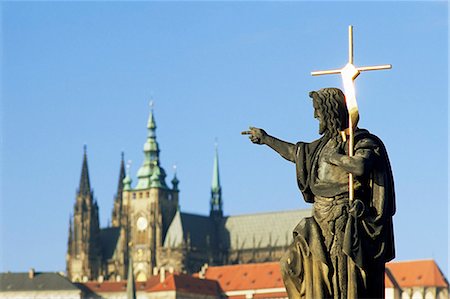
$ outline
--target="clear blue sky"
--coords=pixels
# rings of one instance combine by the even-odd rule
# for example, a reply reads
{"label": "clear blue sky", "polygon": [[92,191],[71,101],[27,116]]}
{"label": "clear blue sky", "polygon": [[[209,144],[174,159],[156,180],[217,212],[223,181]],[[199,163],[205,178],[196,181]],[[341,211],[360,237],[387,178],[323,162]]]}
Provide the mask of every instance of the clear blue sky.
{"label": "clear blue sky", "polygon": [[347,61],[347,25],[354,25],[355,65],[393,64],[393,70],[364,73],[357,79],[357,94],[361,117],[360,124],[384,140],[392,162],[397,194],[397,213],[394,218],[397,260],[435,258],[443,270],[448,274],[448,162],[448,6],[447,2],[397,2],[390,2],[109,2],[2,2],[1,119],[1,240],[0,271],[25,271],[32,266],[39,271],[64,271],[69,217],[72,212],[81,169],[83,145],[87,144],[91,183],[100,207],[101,226],[107,225],[117,184],[121,150],[125,151],[125,158],[133,161],[133,179],[143,159],[142,148],[145,139],[149,99],[153,96],[162,164],[171,180],[173,164],[177,163],[182,211],[208,214],[215,137],[218,138],[225,214],[232,214],[307,208],[296,186],[294,166],[267,148],[252,144],[239,133],[250,125],[263,127],[271,134],[292,142],[315,140],[318,128],[307,92],[323,87],[342,86],[338,76],[311,77],[309,71],[342,67]]}

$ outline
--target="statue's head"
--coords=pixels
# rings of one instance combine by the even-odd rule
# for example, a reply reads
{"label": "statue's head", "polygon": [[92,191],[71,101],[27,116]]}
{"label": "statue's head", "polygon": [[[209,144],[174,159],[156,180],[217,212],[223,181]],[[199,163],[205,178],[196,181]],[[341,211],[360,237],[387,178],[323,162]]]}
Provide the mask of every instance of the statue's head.
{"label": "statue's head", "polygon": [[317,91],[313,91],[308,94],[313,99],[314,111],[314,117],[318,119],[320,123],[319,128],[319,134],[330,134],[330,136],[335,136],[348,127],[348,114],[345,102],[345,97],[342,91],[337,88],[324,88]]}

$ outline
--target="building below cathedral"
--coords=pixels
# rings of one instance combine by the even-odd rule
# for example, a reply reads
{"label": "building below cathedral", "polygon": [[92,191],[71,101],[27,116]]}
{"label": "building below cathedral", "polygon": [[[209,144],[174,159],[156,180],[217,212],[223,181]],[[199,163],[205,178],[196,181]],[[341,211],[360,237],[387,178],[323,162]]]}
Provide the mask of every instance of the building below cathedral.
{"label": "building below cathedral", "polygon": [[[135,282],[131,274],[131,279],[118,281],[107,281],[71,282],[61,274],[36,272],[32,269],[27,273],[0,273],[0,298],[72,299],[133,299],[137,298],[158,299],[226,299],[258,298],[263,299],[288,299],[283,283],[279,263],[275,262],[258,263],[218,266],[204,265],[199,272],[191,275],[169,271],[163,268],[158,269],[158,273],[149,277],[145,282]],[[385,279],[385,299],[449,299],[449,283],[434,260],[416,260],[414,261],[397,261],[386,264]],[[132,263],[127,272],[133,273]]]}
{"label": "building below cathedral", "polygon": [[223,209],[222,189],[219,177],[219,167],[217,149],[214,161],[209,215],[201,215],[185,213],[180,210],[180,192],[178,188],[179,182],[175,173],[170,186],[166,183],[166,173],[160,162],[160,151],[156,136],[156,123],[152,109],[147,124],[147,137],[143,147],[144,159],[137,173],[137,183],[133,185],[129,171],[125,171],[123,154],[120,165],[118,186],[114,200],[111,226],[104,228],[99,227],[99,209],[90,184],[86,148],[84,152],[80,181],[70,222],[66,264],[68,278],[74,282],[98,280],[120,281],[128,276],[127,270],[130,262],[137,281],[146,281],[161,267],[180,273],[197,273],[205,263],[213,266],[222,265],[278,261],[292,241],[292,230],[301,219],[310,215],[310,210],[300,210],[231,216],[224,216]]}

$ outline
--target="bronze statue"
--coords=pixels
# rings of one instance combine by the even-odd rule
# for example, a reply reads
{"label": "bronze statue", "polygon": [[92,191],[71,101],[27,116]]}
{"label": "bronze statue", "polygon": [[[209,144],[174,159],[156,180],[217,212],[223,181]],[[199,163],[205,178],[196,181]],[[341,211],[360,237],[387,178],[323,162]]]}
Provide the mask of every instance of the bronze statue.
{"label": "bronze statue", "polygon": [[[348,124],[348,115],[343,92],[336,88],[325,88],[310,93],[314,107],[314,117],[320,121],[319,132],[323,137],[310,143],[300,142],[294,144],[280,140],[268,134],[262,129],[252,127],[241,134],[248,134],[251,141],[257,144],[266,144],[286,159],[296,164],[296,169],[298,185],[306,202],[313,204],[313,216],[301,220],[293,232],[294,241],[280,262],[284,282],[290,299],[303,298],[315,299],[320,298],[384,298],[384,283],[385,263],[393,259],[395,255],[392,218],[395,212],[395,197],[392,173],[386,149],[380,139],[363,129],[356,128],[354,134],[354,155],[349,158],[346,131]],[[349,202],[349,173],[353,174],[354,201]]]}

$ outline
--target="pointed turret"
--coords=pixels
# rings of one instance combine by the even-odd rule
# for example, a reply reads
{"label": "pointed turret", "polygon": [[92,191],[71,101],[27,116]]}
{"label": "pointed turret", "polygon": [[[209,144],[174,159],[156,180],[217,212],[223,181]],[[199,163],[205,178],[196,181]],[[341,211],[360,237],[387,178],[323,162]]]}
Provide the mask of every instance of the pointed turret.
{"label": "pointed turret", "polygon": [[218,150],[216,145],[214,162],[213,167],[213,172],[211,190],[210,211],[210,215],[212,216],[221,217],[223,216],[222,205],[221,186],[220,184],[219,173]]}
{"label": "pointed turret", "polygon": [[78,195],[86,196],[90,194],[91,191],[90,186],[89,174],[87,160],[87,149],[85,144],[84,147],[84,153],[83,157],[82,168],[79,186],[78,191]]}
{"label": "pointed turret", "polygon": [[135,280],[134,281],[133,267],[133,263],[131,258],[130,256],[129,261],[127,284],[127,299],[136,299]]}
{"label": "pointed turret", "polygon": [[178,187],[179,183],[179,181],[177,177],[177,169],[176,165],[173,166],[174,170],[174,176],[172,180],[171,181],[173,187],[172,190],[177,192],[179,191]]}
{"label": "pointed turret", "polygon": [[122,194],[123,194],[124,187],[125,169],[124,158],[124,154],[122,151],[121,156],[121,160],[120,164],[119,177],[117,191],[116,196],[115,194],[114,205],[112,215],[112,225],[113,227],[117,227],[121,224],[120,218],[122,214],[123,198]]}
{"label": "pointed turret", "polygon": [[126,175],[124,179],[123,180],[123,189],[124,191],[128,191],[131,190],[131,186],[132,180],[130,176],[131,160],[129,160],[126,166]]}
{"label": "pointed turret", "polygon": [[[148,133],[147,139],[144,145],[144,161],[137,174],[138,180],[137,185],[135,189],[147,189],[151,187],[158,186],[158,188],[167,188],[165,181],[166,175],[164,169],[160,167],[159,154],[160,153],[159,146],[156,140],[156,128],[157,128],[152,107],[149,117],[147,125]],[[154,173],[154,172],[156,172],[156,177]]]}

